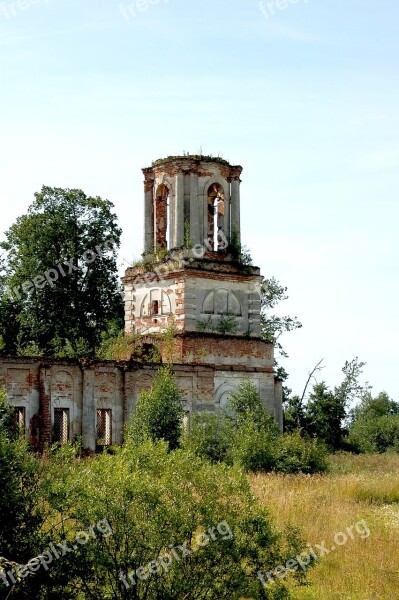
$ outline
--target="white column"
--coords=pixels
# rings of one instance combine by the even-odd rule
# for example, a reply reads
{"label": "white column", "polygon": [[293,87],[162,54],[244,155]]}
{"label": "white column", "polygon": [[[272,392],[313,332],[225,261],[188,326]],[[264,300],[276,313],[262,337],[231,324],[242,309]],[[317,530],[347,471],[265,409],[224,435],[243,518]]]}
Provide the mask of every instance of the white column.
{"label": "white column", "polygon": [[231,235],[235,232],[237,233],[237,240],[239,243],[241,239],[240,230],[240,181],[239,177],[235,177],[231,183]]}
{"label": "white column", "polygon": [[224,203],[224,223],[223,228],[225,236],[229,241],[230,237],[230,183],[227,181],[224,186],[224,196],[225,194]]}
{"label": "white column", "polygon": [[200,216],[202,211],[200,212],[202,208],[200,200],[198,197],[198,175],[191,172],[190,177],[190,238],[193,246],[202,243],[201,236]]}
{"label": "white column", "polygon": [[150,185],[150,182],[146,182],[146,189],[144,199],[144,253],[152,253],[154,248],[154,234],[153,211],[153,185],[150,190],[147,185]]}
{"label": "white column", "polygon": [[184,173],[177,173],[175,180],[175,192],[174,213],[174,237],[172,245],[172,248],[177,248],[183,246],[184,234]]}

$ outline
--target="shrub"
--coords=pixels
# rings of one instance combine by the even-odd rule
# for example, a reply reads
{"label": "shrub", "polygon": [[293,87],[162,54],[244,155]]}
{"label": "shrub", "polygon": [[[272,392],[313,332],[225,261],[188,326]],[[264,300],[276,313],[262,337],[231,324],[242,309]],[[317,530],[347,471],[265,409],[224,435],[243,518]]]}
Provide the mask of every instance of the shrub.
{"label": "shrub", "polygon": [[258,392],[252,382],[247,381],[240,384],[231,399],[229,408],[235,413],[203,414],[193,415],[189,435],[185,442],[185,447],[190,449],[197,455],[208,459],[213,462],[224,461],[231,465],[235,464],[247,471],[279,471],[287,473],[303,472],[308,473],[324,471],[327,467],[327,451],[324,443],[311,439],[303,439],[299,433],[281,435],[273,417],[265,411]]}
{"label": "shrub", "polygon": [[237,425],[239,425],[246,422],[248,418],[252,419],[259,427],[275,427],[277,433],[277,427],[273,418],[271,415],[267,414],[263,405],[258,391],[251,381],[244,381],[239,384],[237,388],[237,392],[231,396],[229,408],[234,412]]}
{"label": "shrub", "polygon": [[296,473],[300,472],[308,474],[318,472],[323,472],[327,470],[328,464],[327,460],[328,456],[328,452],[324,443],[319,440],[302,437],[299,432],[289,434],[284,434],[279,437],[276,449],[276,457],[275,470],[285,473]]}
{"label": "shrub", "polygon": [[[160,600],[183,598],[194,600],[228,600],[242,597],[281,600],[289,597],[284,582],[279,580],[266,592],[257,576],[258,569],[266,573],[299,553],[304,544],[296,537],[283,535],[275,530],[265,509],[261,508],[251,491],[247,479],[239,469],[221,464],[214,465],[182,449],[169,453],[167,443],[148,441],[140,446],[129,443],[114,456],[102,454],[89,461],[65,462],[63,467],[59,461],[49,467],[48,482],[55,490],[66,490],[63,495],[49,494],[56,522],[58,515],[68,515],[63,532],[54,531],[54,543],[62,533],[72,546],[76,530],[88,531],[94,524],[106,519],[111,534],[105,538],[97,532],[96,537],[54,563],[39,597],[43,600],[54,598],[73,600],[117,600],[130,598]],[[293,577],[300,579],[304,576],[296,573]]]}
{"label": "shrub", "polygon": [[135,442],[139,444],[147,438],[154,440],[158,440],[162,439],[168,442],[170,450],[178,447],[180,439],[183,415],[182,396],[174,380],[170,367],[162,367],[158,371],[154,379],[151,390],[142,390],[138,401],[135,415],[133,416],[132,423],[129,429],[128,434]]}
{"label": "shrub", "polygon": [[184,447],[190,450],[198,456],[205,458],[213,462],[222,462],[226,457],[231,444],[231,432],[232,434],[231,420],[224,414],[208,413],[196,413],[191,416],[189,431],[184,440]]}
{"label": "shrub", "polygon": [[25,439],[21,436],[14,424],[12,409],[9,405],[4,392],[0,390],[0,533],[0,555],[12,561],[29,560],[36,539],[39,526],[41,522],[38,505],[39,463],[29,452]]}
{"label": "shrub", "polygon": [[18,426],[14,417],[13,407],[9,404],[5,390],[0,389],[0,431],[6,438],[10,440],[14,440],[18,438],[19,434]]}
{"label": "shrub", "polygon": [[277,436],[274,428],[266,427],[260,427],[253,419],[249,418],[246,422],[241,423],[239,427],[234,432],[232,442],[228,456],[228,462],[240,465],[244,470],[256,472],[273,470],[276,462],[276,456]]}

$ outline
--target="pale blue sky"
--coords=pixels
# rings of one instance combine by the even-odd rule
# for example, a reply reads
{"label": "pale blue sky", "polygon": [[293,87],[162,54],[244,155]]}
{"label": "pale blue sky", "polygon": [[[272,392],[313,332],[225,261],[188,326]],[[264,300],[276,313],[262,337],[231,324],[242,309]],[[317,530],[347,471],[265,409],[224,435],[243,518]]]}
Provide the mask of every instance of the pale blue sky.
{"label": "pale blue sky", "polygon": [[[145,0],[38,0],[0,1],[0,168],[1,232],[10,226],[17,216],[24,213],[41,184],[83,188],[87,193],[112,199],[124,233],[121,260],[140,255],[142,244],[142,167],[163,156],[190,151],[218,154],[243,166],[242,201],[243,239],[265,276],[274,275],[289,288],[290,297],[281,310],[301,317],[304,329],[287,335],[284,344],[291,357],[283,363],[291,375],[289,384],[299,393],[311,368],[323,356],[327,366],[322,376],[332,385],[339,383],[341,364],[357,355],[367,362],[366,375],[376,392],[384,388],[399,402],[398,361],[398,295],[399,81],[399,5],[393,0],[304,0],[275,2],[261,14],[257,0],[160,0],[151,5]],[[131,6],[136,16],[124,17],[121,5]]]}

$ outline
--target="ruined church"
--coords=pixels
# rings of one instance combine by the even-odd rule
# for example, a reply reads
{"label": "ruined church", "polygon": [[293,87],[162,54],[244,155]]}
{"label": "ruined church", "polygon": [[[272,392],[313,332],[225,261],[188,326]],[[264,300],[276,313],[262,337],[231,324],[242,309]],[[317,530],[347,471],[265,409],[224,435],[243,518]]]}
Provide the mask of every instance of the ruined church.
{"label": "ruined church", "polygon": [[144,170],[144,237],[143,260],[135,266],[128,268],[123,279],[125,299],[125,330],[139,339],[140,357],[124,361],[115,361],[0,357],[0,387],[6,388],[18,420],[32,446],[39,449],[52,441],[65,442],[81,435],[84,448],[94,450],[109,445],[122,443],[124,426],[133,412],[141,390],[150,387],[154,374],[162,362],[172,363],[176,381],[182,392],[187,420],[194,411],[217,411],[228,406],[229,398],[242,380],[249,380],[257,387],[265,407],[282,427],[282,384],[274,372],[274,345],[261,339],[260,269],[242,262],[240,255],[241,232],[240,217],[242,167],[232,165],[220,158],[186,155],[158,160]]}

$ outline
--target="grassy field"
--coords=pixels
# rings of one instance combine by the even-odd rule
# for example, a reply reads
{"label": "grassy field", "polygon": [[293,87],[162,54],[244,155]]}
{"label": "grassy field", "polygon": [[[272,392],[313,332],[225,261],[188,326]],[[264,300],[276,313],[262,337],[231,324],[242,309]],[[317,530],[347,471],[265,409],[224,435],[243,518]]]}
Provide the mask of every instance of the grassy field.
{"label": "grassy field", "polygon": [[[309,572],[310,587],[291,587],[292,597],[296,600],[399,600],[399,454],[394,454],[361,456],[341,455],[331,457],[331,471],[328,475],[312,476],[287,476],[275,474],[254,475],[250,477],[254,492],[270,510],[280,529],[288,523],[301,527],[304,540],[312,546],[325,542],[325,547],[331,551],[319,558],[316,565]],[[363,520],[365,520],[371,534],[366,538],[364,524],[352,529],[349,535],[347,529]],[[343,544],[344,536],[337,536],[341,545],[335,544],[334,536],[341,531],[346,534],[347,542]]]}

